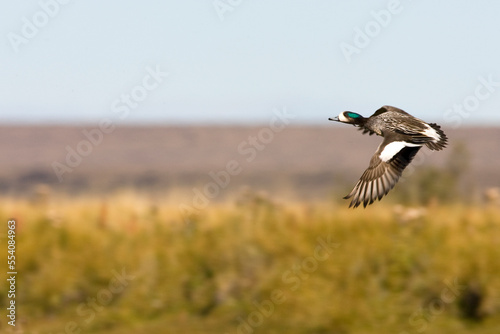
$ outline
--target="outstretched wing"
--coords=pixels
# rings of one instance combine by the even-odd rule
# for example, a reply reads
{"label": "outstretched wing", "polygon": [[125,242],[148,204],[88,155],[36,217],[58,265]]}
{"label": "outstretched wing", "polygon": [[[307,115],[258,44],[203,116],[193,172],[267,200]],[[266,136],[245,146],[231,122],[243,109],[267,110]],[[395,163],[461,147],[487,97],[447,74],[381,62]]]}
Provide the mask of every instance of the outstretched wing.
{"label": "outstretched wing", "polygon": [[385,195],[393,188],[399,179],[403,171],[412,160],[423,144],[416,144],[403,141],[393,141],[385,136],[384,140],[378,148],[371,160],[369,166],[350,193],[343,198],[347,199],[352,198],[349,207],[358,207],[362,202],[364,207],[373,203],[376,199],[380,200]]}

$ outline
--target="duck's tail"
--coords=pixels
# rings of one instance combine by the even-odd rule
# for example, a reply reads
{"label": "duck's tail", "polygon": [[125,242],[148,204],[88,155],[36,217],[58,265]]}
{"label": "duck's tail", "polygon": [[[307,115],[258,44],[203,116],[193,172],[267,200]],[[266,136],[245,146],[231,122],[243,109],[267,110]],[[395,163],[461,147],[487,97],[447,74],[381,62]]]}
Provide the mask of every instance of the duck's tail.
{"label": "duck's tail", "polygon": [[444,132],[442,131],[440,126],[434,123],[430,123],[428,124],[434,131],[431,130],[432,134],[431,137],[434,139],[426,143],[426,145],[429,149],[438,151],[441,150],[446,147],[448,139]]}

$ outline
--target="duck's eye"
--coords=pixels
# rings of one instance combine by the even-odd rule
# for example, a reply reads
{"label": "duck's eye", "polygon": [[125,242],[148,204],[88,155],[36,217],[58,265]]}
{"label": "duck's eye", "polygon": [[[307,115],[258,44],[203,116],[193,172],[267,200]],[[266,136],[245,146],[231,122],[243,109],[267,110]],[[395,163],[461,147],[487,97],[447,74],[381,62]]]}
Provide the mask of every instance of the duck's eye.
{"label": "duck's eye", "polygon": [[360,116],[359,114],[350,112],[347,112],[347,116],[351,118],[359,118]]}

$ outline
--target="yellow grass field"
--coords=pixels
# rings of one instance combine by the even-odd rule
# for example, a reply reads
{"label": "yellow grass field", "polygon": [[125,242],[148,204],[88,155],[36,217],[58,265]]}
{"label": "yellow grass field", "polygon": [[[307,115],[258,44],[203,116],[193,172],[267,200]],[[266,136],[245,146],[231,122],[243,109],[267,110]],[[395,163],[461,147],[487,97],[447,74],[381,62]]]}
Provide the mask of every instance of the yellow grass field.
{"label": "yellow grass field", "polygon": [[[257,195],[247,196],[243,201],[212,204],[205,209],[185,217],[169,199],[149,200],[136,194],[119,194],[103,198],[53,198],[37,201],[3,198],[0,203],[0,248],[4,263],[7,256],[7,220],[16,218],[17,311],[16,328],[6,324],[8,284],[0,284],[1,332],[32,333],[371,333],[454,333],[475,333],[496,334],[500,332],[500,209],[494,206],[432,205],[421,209],[416,217],[406,218],[407,209],[380,202],[366,209],[348,210],[345,202],[279,203]],[[6,270],[2,270],[0,277],[6,283]]]}

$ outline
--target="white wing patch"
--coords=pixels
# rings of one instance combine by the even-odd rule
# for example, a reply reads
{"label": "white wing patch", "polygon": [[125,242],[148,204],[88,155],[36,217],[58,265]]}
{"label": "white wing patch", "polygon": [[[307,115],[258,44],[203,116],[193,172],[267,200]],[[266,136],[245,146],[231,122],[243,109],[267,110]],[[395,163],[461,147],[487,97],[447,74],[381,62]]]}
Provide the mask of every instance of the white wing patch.
{"label": "white wing patch", "polygon": [[394,141],[385,146],[383,150],[381,152],[379,156],[382,161],[386,162],[390,160],[405,147],[416,147],[423,146],[419,144],[415,144],[402,141]]}
{"label": "white wing patch", "polygon": [[436,140],[434,141],[439,141],[441,138],[437,131],[428,125],[426,125],[427,129],[422,132],[423,135],[430,137],[434,139]]}

